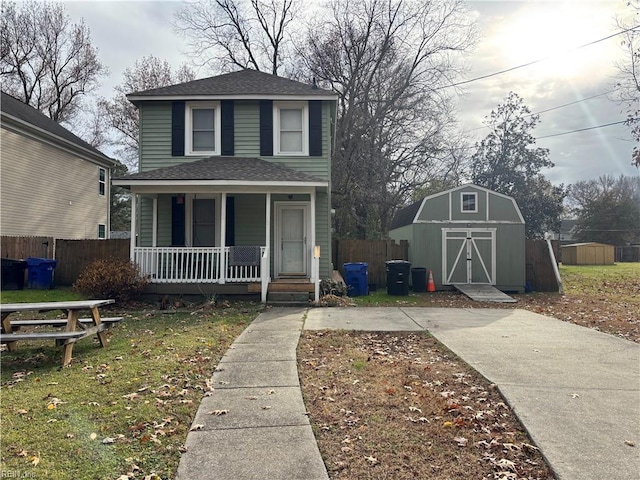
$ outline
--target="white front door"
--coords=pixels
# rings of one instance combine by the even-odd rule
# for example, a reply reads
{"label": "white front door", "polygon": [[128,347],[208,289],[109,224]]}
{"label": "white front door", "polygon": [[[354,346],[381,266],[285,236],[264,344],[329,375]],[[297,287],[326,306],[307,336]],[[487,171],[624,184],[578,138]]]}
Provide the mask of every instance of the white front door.
{"label": "white front door", "polygon": [[309,207],[309,203],[289,203],[276,204],[275,229],[276,259],[276,276],[306,276],[308,271],[308,257],[307,246]]}
{"label": "white front door", "polygon": [[442,235],[443,255],[442,253],[443,284],[486,284],[495,285],[496,256],[495,245],[495,236],[496,230],[492,228],[464,229],[456,228],[442,228]]}

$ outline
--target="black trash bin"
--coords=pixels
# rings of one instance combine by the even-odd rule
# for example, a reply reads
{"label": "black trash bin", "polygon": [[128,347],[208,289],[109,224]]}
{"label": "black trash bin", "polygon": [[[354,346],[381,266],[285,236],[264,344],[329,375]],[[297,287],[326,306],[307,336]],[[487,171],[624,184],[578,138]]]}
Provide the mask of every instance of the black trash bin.
{"label": "black trash bin", "polygon": [[413,292],[425,292],[427,283],[427,269],[423,267],[415,267],[411,269],[412,283],[412,288]]}
{"label": "black trash bin", "polygon": [[1,283],[0,290],[23,290],[25,281],[25,271],[27,267],[27,262],[22,260],[2,258],[1,265]]}
{"label": "black trash bin", "polygon": [[387,291],[388,295],[395,295],[404,296],[408,295],[409,289],[409,278],[411,263],[403,260],[386,261],[387,283]]}

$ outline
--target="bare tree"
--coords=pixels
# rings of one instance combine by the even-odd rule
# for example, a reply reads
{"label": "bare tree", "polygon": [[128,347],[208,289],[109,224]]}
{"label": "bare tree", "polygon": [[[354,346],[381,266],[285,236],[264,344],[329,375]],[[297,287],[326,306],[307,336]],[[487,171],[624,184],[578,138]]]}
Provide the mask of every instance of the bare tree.
{"label": "bare tree", "polygon": [[127,94],[189,81],[195,78],[194,72],[184,64],[174,71],[166,60],[162,60],[152,55],[148,55],[136,61],[134,65],[125,69],[122,83],[114,87],[115,95],[110,99],[100,99],[99,105],[111,129],[115,131],[116,137],[112,143],[119,149],[115,152],[123,158],[123,162],[132,170],[137,169],[138,159],[139,118],[137,108],[125,98]]}
{"label": "bare tree", "polygon": [[631,18],[627,20],[617,18],[616,23],[621,30],[626,30],[621,43],[624,50],[625,60],[616,64],[620,73],[619,80],[616,85],[616,100],[626,107],[627,119],[626,123],[631,131],[632,137],[636,143],[632,153],[632,164],[640,168],[640,0],[628,0],[628,5],[631,11]]}
{"label": "bare tree", "polygon": [[0,72],[3,90],[46,114],[56,122],[68,121],[81,110],[83,96],[97,88],[99,78],[108,72],[98,58],[98,50],[91,45],[90,30],[83,22],[72,24],[63,4],[34,1],[27,1],[18,8],[15,2],[2,3],[1,24]]}
{"label": "bare tree", "polygon": [[174,26],[176,31],[188,39],[192,55],[200,65],[207,65],[214,70],[226,71],[247,68],[274,74],[281,73],[291,47],[288,32],[299,8],[298,0],[198,0],[187,4],[176,14]]}
{"label": "bare tree", "polygon": [[309,31],[301,69],[306,70],[323,85],[336,91],[340,97],[332,175],[336,233],[342,237],[373,238],[386,235],[394,210],[408,200],[415,189],[424,186],[429,180],[445,174],[455,162],[450,154],[456,150],[447,139],[455,124],[450,99],[441,88],[450,84],[459,71],[454,58],[472,45],[474,37],[473,25],[465,17],[461,0],[430,2],[406,0],[333,0],[329,17],[317,22]]}

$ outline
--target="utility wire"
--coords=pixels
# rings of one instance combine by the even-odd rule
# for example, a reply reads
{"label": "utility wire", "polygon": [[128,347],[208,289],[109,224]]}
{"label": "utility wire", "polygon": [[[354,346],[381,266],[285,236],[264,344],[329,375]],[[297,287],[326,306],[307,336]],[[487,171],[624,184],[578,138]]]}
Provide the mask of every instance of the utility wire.
{"label": "utility wire", "polygon": [[[470,83],[506,73],[542,62],[554,57],[555,54],[523,64],[519,65],[503,70],[489,74],[477,77],[441,87],[440,89],[448,88],[462,85]],[[628,28],[599,39],[578,46],[561,53],[567,53],[601,42],[630,31],[634,31],[640,28],[640,24],[635,26]]]}
{"label": "utility wire", "polygon": [[629,120],[625,120],[623,121],[613,122],[611,123],[588,127],[560,133],[556,134],[547,135],[539,137],[536,137],[536,139],[542,139],[560,136],[585,131],[602,128],[625,123]]}

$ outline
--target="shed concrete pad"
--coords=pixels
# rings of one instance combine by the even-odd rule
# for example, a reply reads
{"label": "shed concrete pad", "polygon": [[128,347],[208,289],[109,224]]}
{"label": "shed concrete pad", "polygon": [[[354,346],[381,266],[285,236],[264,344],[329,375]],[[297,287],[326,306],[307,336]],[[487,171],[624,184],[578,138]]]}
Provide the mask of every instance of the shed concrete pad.
{"label": "shed concrete pad", "polygon": [[273,361],[296,361],[296,344],[292,342],[288,345],[264,344],[253,344],[235,342],[227,351],[220,361],[220,366],[233,362],[250,362]]}
{"label": "shed concrete pad", "polygon": [[310,426],[289,426],[291,427],[235,429],[191,432],[185,444],[187,451],[182,457],[177,474],[177,480],[325,480],[329,479]]}
{"label": "shed concrete pad", "polygon": [[[203,431],[212,430],[265,427],[276,427],[302,425],[310,425],[299,387],[277,387],[275,388],[256,388],[216,389],[211,396],[203,398],[193,423],[203,425]],[[217,415],[215,411],[227,413]]]}
{"label": "shed concrete pad", "polygon": [[379,331],[420,331],[424,329],[406,315],[402,310],[395,308],[342,307],[334,308],[318,308],[309,310],[304,325],[305,330],[333,330],[337,329],[348,330]]}
{"label": "shed concrete pad", "polygon": [[516,303],[516,300],[493,286],[485,284],[452,284],[455,288],[471,299],[475,301],[506,303]]}
{"label": "shed concrete pad", "polygon": [[299,386],[299,381],[296,361],[260,361],[258,362],[236,362],[219,365],[212,377],[213,384],[214,388],[220,389],[225,388],[254,387],[258,388],[267,387],[276,387]]}

